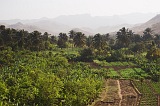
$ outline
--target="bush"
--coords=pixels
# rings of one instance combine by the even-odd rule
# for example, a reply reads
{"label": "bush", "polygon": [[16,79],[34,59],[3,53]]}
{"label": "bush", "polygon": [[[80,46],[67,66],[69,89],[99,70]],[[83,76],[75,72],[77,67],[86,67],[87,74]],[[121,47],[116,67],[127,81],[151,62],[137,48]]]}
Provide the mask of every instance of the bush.
{"label": "bush", "polygon": [[85,62],[92,62],[94,58],[94,56],[93,51],[89,48],[85,49],[84,48],[81,52],[80,50],[80,56],[78,60]]}

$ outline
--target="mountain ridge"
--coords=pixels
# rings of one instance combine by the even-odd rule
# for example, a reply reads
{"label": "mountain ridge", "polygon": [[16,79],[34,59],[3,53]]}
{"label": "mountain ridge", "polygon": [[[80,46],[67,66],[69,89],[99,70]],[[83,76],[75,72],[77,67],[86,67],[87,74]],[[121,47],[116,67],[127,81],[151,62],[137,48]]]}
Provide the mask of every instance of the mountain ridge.
{"label": "mountain ridge", "polygon": [[160,26],[160,14],[157,14],[157,15],[146,22],[138,26],[131,28],[133,31],[139,34],[143,34],[143,31],[147,28],[149,28],[153,29],[153,33],[155,33],[155,34],[159,32],[160,32],[160,28],[159,30]]}
{"label": "mountain ridge", "polygon": [[[77,29],[77,31],[81,31],[86,34],[90,34],[93,35],[97,33],[105,34],[108,33],[117,31],[123,27],[127,27],[128,28],[133,29],[133,31],[137,33],[142,32],[146,27],[150,27],[154,26],[154,29],[158,30],[157,29],[157,28],[160,18],[151,17],[155,14],[146,14],[134,13],[135,14],[123,15],[105,16],[92,16],[88,14],[70,15],[65,15],[54,18],[48,18],[44,17],[39,19],[23,20],[18,19],[10,20],[0,20],[0,23],[2,23],[8,27],[11,28],[20,29],[24,29],[29,31],[38,30],[43,33],[46,32],[56,35],[58,35],[60,32],[67,33],[71,30],[73,29]],[[145,22],[139,21],[142,20],[144,16],[148,16],[142,21],[146,21]],[[136,22],[141,22],[141,24],[133,22],[137,20],[140,20]],[[157,15],[157,17],[160,17],[160,15]],[[137,16],[141,18],[135,18]],[[131,24],[134,23],[136,24]]]}

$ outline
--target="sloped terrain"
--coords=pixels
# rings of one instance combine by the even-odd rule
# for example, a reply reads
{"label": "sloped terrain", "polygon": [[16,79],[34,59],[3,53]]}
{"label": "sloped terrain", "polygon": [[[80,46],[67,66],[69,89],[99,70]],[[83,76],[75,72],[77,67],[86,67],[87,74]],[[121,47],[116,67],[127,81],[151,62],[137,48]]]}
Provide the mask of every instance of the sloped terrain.
{"label": "sloped terrain", "polygon": [[139,26],[138,26],[131,28],[133,31],[133,32],[141,34],[143,34],[143,31],[147,28],[149,27],[150,29],[151,27],[154,33],[159,33],[160,31],[159,26],[160,28],[160,14],[159,14],[157,15],[145,23],[144,23]]}

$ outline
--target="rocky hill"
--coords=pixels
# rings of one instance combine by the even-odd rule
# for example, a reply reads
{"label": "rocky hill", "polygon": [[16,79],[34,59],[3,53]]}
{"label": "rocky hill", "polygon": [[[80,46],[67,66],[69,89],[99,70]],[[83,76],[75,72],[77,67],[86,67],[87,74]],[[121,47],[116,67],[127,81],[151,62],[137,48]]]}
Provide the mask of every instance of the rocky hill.
{"label": "rocky hill", "polygon": [[137,33],[142,34],[145,29],[149,27],[150,28],[152,28],[153,32],[156,33],[160,33],[160,14],[157,15],[148,21],[144,23],[139,26],[138,26],[131,28],[135,33]]}

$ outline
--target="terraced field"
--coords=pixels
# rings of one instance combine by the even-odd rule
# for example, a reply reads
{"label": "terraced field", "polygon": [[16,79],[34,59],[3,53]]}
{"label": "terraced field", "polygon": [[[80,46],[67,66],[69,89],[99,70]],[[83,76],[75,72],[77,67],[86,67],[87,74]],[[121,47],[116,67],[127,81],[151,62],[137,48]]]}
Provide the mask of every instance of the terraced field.
{"label": "terraced field", "polygon": [[[138,106],[159,106],[158,103],[159,105],[158,101],[159,103],[157,92],[155,92],[155,87],[151,86],[151,83],[153,82],[143,81],[144,82],[138,81],[134,81],[134,83],[135,85],[142,94],[142,99],[141,97],[140,105]],[[160,89],[160,87],[159,89],[158,92]]]}
{"label": "terraced field", "polygon": [[[133,64],[124,62],[125,63],[111,63],[111,64],[104,62],[96,61],[96,63],[90,63],[90,64],[92,67],[101,69],[102,68],[106,69],[107,81],[106,79],[105,87],[103,91],[103,95],[101,95],[99,99],[94,105],[92,103],[92,106],[160,106],[160,82],[155,82],[148,80],[140,80],[142,78],[144,78],[144,79],[148,77],[148,75],[145,71],[140,68],[139,68]],[[136,79],[140,79],[138,80],[134,80]]]}
{"label": "terraced field", "polygon": [[134,88],[130,81],[131,80],[119,80],[120,84],[121,91],[122,97],[122,99],[121,106],[137,106],[139,103],[139,95]]}
{"label": "terraced field", "polygon": [[136,91],[132,85],[130,81],[131,80],[120,80],[108,79],[107,81],[106,79],[105,86],[102,93],[99,97],[91,106],[137,106],[137,105],[139,102],[139,97]]}

